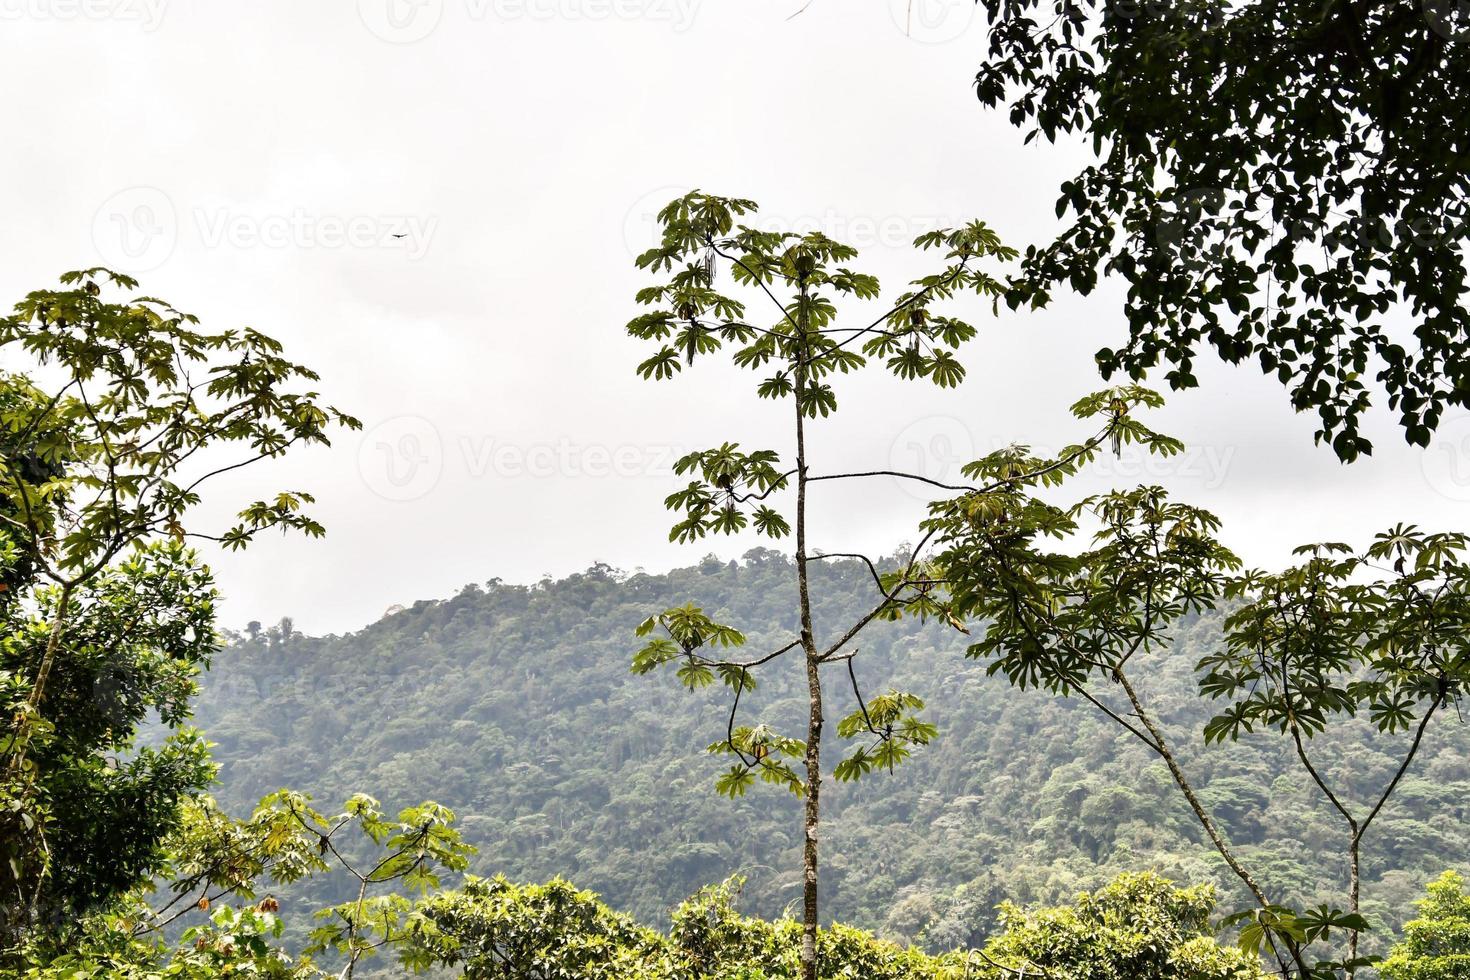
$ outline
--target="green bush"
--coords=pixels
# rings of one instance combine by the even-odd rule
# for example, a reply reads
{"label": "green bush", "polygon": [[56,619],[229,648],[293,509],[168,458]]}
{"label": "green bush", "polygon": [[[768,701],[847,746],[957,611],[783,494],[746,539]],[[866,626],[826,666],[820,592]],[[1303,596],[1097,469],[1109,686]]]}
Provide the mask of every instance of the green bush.
{"label": "green bush", "polygon": [[[437,896],[422,906],[421,952],[438,962],[463,968],[467,977],[599,980],[788,980],[797,976],[801,925],[790,918],[769,922],[743,916],[735,909],[739,878],[702,891],[674,911],[668,936],[641,926],[564,881],[520,887],[500,877],[469,880],[462,890]],[[834,980],[1000,980],[1024,971],[1073,980],[1258,980],[1260,965],[1240,950],[1219,945],[1208,931],[1215,898],[1209,886],[1179,889],[1155,874],[1131,874],[1067,906],[1029,911],[1007,903],[1002,910],[1005,932],[982,951],[959,951],[933,956],[840,924],[822,930],[819,937],[821,976]]]}
{"label": "green bush", "polygon": [[1379,967],[1382,980],[1470,980],[1470,896],[1465,895],[1462,878],[1451,870],[1428,886],[1428,896],[1418,904],[1422,915],[1404,925],[1404,938]]}

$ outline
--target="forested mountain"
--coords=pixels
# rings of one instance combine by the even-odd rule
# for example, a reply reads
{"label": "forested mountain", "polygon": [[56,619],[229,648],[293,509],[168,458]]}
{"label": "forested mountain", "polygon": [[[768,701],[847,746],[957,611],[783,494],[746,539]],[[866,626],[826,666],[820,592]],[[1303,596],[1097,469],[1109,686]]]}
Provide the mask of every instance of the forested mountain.
{"label": "forested mountain", "polygon": [[[743,872],[747,910],[776,917],[799,895],[797,800],[766,786],[733,803],[712,791],[721,762],[702,750],[724,735],[726,693],[686,693],[669,677],[634,677],[628,671],[633,626],[652,611],[689,599],[748,632],[751,652],[774,648],[791,629],[792,564],[777,552],[756,549],[737,562],[713,559],[663,575],[624,575],[606,566],[525,588],[492,580],[442,602],[418,602],[353,635],[318,638],[298,634],[286,623],[239,638],[218,656],[196,711],[221,766],[218,799],[242,815],[258,796],[287,785],[310,791],[327,806],[354,790],[370,791],[390,807],[431,797],[459,811],[467,839],[481,848],[471,870],[531,881],[563,875],[652,923],[701,886]],[[1157,759],[1090,707],[1012,688],[963,655],[967,639],[941,625],[907,622],[877,626],[864,645],[864,694],[892,685],[925,694],[941,737],[894,774],[830,788],[825,880],[831,917],[934,948],[974,944],[993,927],[998,901],[1056,902],[1127,869],[1154,868],[1179,881],[1217,881],[1229,907],[1239,898]],[[1234,746],[1204,748],[1198,733],[1209,712],[1193,692],[1193,664],[1218,641],[1218,618],[1189,623],[1172,652],[1147,665],[1150,692],[1203,784],[1203,795],[1274,892],[1307,902],[1342,893],[1342,833],[1315,790],[1282,755],[1287,742],[1268,733]],[[1451,715],[1442,720],[1373,836],[1378,861],[1365,869],[1365,907],[1374,922],[1398,924],[1429,880],[1467,854],[1465,804],[1470,788],[1470,731]],[[1316,748],[1327,775],[1367,797],[1391,775],[1393,763],[1365,722]],[[817,595],[819,623],[850,619],[871,600],[872,581],[860,565],[824,562]],[[744,700],[741,717],[793,729],[806,709],[796,666]]]}

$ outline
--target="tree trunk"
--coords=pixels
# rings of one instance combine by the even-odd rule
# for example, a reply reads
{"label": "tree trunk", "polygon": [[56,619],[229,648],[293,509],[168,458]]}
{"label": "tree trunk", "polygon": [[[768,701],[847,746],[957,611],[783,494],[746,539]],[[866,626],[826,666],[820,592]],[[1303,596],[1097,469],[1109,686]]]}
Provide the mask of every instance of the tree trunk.
{"label": "tree trunk", "polygon": [[33,727],[34,718],[41,708],[48,679],[58,652],[66,621],[73,585],[69,583],[62,586],[56,609],[50,627],[46,647],[31,691],[27,700],[27,713],[20,721],[7,766],[7,776],[12,781],[16,779],[24,765]]}
{"label": "tree trunk", "polygon": [[818,873],[821,772],[820,748],[823,729],[823,710],[819,655],[814,637],[807,562],[806,516],[807,467],[803,410],[803,398],[807,384],[804,337],[798,350],[794,394],[796,405],[797,500],[796,509],[796,566],[799,596],[801,641],[806,666],[809,700],[809,715],[805,754],[806,774],[803,865],[803,933],[800,957],[801,980],[818,980],[817,934],[819,921]]}
{"label": "tree trunk", "polygon": [[[1161,757],[1194,814],[1209,838],[1228,866],[1244,884],[1263,909],[1272,907],[1266,895],[1249,871],[1242,865],[1196,794],[1190,782],[1170,749],[1162,731],[1147,713],[1138,695],[1121,669],[1115,669],[1112,674],[1125,692],[1135,715],[1153,740],[1156,753]],[[1288,941],[1290,953],[1303,979],[1310,975],[1299,944]]]}

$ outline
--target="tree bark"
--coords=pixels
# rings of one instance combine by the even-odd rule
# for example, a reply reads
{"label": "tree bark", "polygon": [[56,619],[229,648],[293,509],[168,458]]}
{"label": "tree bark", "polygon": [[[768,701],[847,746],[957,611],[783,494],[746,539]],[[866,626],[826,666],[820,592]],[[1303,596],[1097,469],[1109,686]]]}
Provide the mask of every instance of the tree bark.
{"label": "tree bark", "polygon": [[[797,467],[796,554],[801,641],[806,667],[809,701],[809,715],[805,754],[806,776],[804,819],[803,879],[803,932],[800,958],[801,980],[817,980],[819,974],[817,943],[819,919],[819,896],[818,887],[821,772],[821,742],[824,720],[819,654],[814,635],[809,585],[806,527],[806,494],[808,480],[803,409],[803,399],[806,389],[805,336],[799,340],[794,387]],[[801,322],[804,331],[806,320],[803,303]]]}
{"label": "tree bark", "polygon": [[[1121,669],[1115,669],[1113,675],[1124,691],[1136,716],[1153,740],[1156,753],[1162,758],[1201,826],[1228,866],[1249,890],[1262,909],[1270,908],[1272,904],[1254,878],[1238,859],[1195,792],[1185,773],[1170,749],[1163,733],[1147,713],[1137,693]],[[1307,977],[1309,972],[1298,944],[1290,943],[1290,953],[1302,977]]]}
{"label": "tree bark", "polygon": [[31,691],[27,700],[27,713],[21,720],[7,766],[7,777],[13,781],[23,768],[30,741],[34,717],[41,707],[47,682],[55,661],[65,627],[73,586],[70,581],[62,586],[56,609],[51,623],[46,647]]}

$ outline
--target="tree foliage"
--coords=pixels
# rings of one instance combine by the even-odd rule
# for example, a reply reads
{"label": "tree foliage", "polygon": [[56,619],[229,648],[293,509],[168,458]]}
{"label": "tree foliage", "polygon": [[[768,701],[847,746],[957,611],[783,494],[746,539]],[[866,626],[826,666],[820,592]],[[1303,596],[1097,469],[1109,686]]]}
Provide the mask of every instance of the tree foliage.
{"label": "tree foliage", "polygon": [[1460,980],[1470,974],[1470,897],[1466,896],[1462,877],[1454,872],[1447,872],[1428,886],[1428,896],[1419,903],[1420,916],[1404,925],[1404,937],[1379,967],[1380,976],[1387,980]]}
{"label": "tree foliage", "polygon": [[[246,503],[234,524],[223,529],[202,529],[193,513],[207,484],[233,471],[280,455],[296,445],[326,444],[330,428],[358,423],[295,385],[318,376],[283,357],[279,343],[253,329],[204,332],[195,318],[149,296],[113,302],[111,289],[136,290],[135,280],[100,269],[64,274],[59,289],[30,292],[0,324],[0,346],[13,372],[0,379],[0,619],[0,692],[8,718],[0,739],[4,765],[0,793],[0,944],[12,946],[39,924],[65,922],[109,901],[147,876],[183,799],[205,787],[213,776],[199,736],[187,728],[188,703],[216,645],[213,582],[184,543],[193,537],[240,549],[269,528],[320,534],[323,528],[302,509],[312,498],[299,491]],[[152,711],[173,734],[163,745],[134,750],[135,731]]]}
{"label": "tree foliage", "polygon": [[1444,0],[1402,0],[1373,4],[1352,0],[1281,0],[1243,4],[1085,0],[979,0],[991,20],[989,50],[975,82],[984,105],[1005,108],[1029,139],[1084,138],[1098,159],[1062,186],[1056,212],[1067,222],[1054,242],[1028,250],[1008,301],[1043,305],[1058,285],[1089,294],[1103,276],[1117,275],[1127,284],[1128,341],[1097,354],[1102,371],[1139,377],[1163,360],[1174,387],[1193,387],[1195,355],[1208,346],[1231,364],[1251,360],[1289,389],[1294,408],[1318,412],[1321,437],[1346,461],[1372,449],[1359,427],[1375,382],[1383,387],[1410,443],[1425,446],[1448,408],[1470,406],[1470,314],[1466,314],[1466,245],[1470,238],[1465,135],[1470,123],[1462,93],[1470,79],[1463,46],[1470,36],[1464,5]]}
{"label": "tree foliage", "polygon": [[[1435,712],[1459,698],[1470,675],[1467,540],[1460,534],[1426,534],[1413,527],[1395,526],[1358,555],[1344,544],[1304,546],[1305,564],[1278,573],[1238,572],[1240,561],[1215,538],[1220,522],[1205,510],[1172,501],[1156,486],[1093,496],[1067,510],[1021,491],[940,511],[931,521],[944,549],[938,559],[957,614],[986,622],[983,637],[968,651],[1014,685],[1084,698],[1161,758],[1213,844],[1260,906],[1239,918],[1247,945],[1294,962],[1299,975],[1332,976],[1367,965],[1358,954],[1358,935],[1368,924],[1359,912],[1362,839],[1412,764]],[[1347,911],[1328,904],[1305,912],[1271,899],[1236,852],[1187,775],[1159,722],[1129,677],[1136,656],[1167,645],[1174,624],[1230,601],[1220,652],[1199,659],[1199,694],[1224,705],[1202,730],[1207,744],[1270,728],[1290,738],[1302,779],[1308,779],[1346,823]],[[1360,780],[1334,786],[1317,768],[1308,743],[1333,721],[1362,711],[1383,735],[1407,733],[1396,768],[1384,784],[1365,790]],[[1336,934],[1348,937],[1343,957],[1309,964],[1303,950]],[[1083,521],[1092,529],[1090,549],[1074,546],[1088,537]],[[1349,787],[1366,799],[1344,798]]]}

